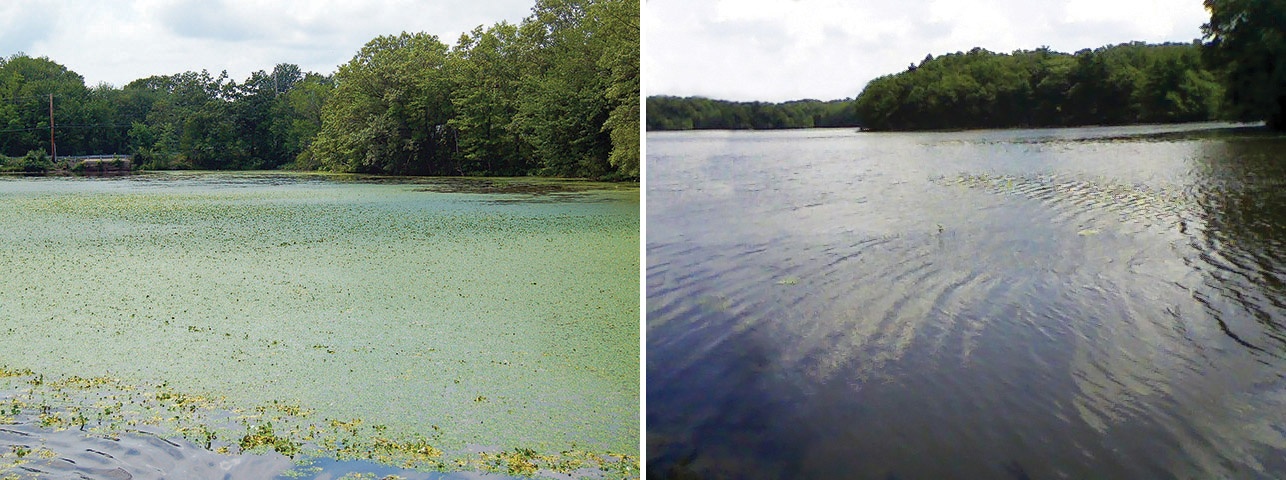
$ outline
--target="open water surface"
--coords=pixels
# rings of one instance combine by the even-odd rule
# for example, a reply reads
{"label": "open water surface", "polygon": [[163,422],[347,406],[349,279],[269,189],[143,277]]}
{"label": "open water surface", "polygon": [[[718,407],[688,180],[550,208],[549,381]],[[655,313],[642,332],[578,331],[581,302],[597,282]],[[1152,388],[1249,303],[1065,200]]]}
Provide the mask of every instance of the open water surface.
{"label": "open water surface", "polygon": [[1286,152],[1286,138],[1228,125],[1167,126],[927,133],[861,133],[848,130],[648,133],[646,308],[648,475],[747,478],[1286,478]]}

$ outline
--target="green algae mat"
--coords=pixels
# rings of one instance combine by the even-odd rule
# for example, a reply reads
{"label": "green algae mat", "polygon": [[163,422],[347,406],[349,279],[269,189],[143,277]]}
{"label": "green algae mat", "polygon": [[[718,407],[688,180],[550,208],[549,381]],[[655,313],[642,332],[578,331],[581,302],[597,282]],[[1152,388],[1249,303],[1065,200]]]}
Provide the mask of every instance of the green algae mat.
{"label": "green algae mat", "polygon": [[[410,179],[280,174],[166,173],[107,179],[0,177],[0,423],[112,436],[135,431],[179,437],[215,452],[275,451],[292,458],[353,458],[428,470],[497,471],[512,475],[637,476],[639,445],[639,203],[637,186],[531,179]],[[38,453],[13,448],[0,454],[15,466]]]}

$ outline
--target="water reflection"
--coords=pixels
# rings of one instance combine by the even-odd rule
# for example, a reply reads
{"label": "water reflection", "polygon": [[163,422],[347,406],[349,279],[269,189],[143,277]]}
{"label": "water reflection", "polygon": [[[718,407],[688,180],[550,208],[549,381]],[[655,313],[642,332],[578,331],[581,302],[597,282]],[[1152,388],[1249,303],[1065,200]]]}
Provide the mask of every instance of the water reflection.
{"label": "water reflection", "polygon": [[1286,474],[1286,384],[1282,375],[1283,198],[1274,188],[1286,175],[1271,159],[1280,139],[1165,136],[1133,140],[1107,129],[1046,135],[1005,132],[881,135],[678,135],[649,137],[648,342],[648,471],[657,476],[724,476],[732,478],[1035,478],[1276,477]]}
{"label": "water reflection", "polygon": [[1206,224],[1191,246],[1194,251],[1202,252],[1194,266],[1205,274],[1205,286],[1219,295],[1200,294],[1199,298],[1213,317],[1244,320],[1244,322],[1221,323],[1227,334],[1248,348],[1278,359],[1286,357],[1286,321],[1281,314],[1286,308],[1286,200],[1282,186],[1286,179],[1286,168],[1277,154],[1286,144],[1286,138],[1266,137],[1233,142],[1212,142],[1204,144],[1195,169],[1202,178],[1197,183],[1201,185],[1198,202]]}

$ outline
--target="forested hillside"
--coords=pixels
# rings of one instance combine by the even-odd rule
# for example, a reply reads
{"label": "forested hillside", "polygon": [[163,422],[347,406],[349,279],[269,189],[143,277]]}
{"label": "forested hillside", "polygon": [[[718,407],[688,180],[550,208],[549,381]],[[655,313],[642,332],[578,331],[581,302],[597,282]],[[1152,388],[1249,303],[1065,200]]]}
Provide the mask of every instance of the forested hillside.
{"label": "forested hillside", "polygon": [[1098,125],[1202,121],[1224,116],[1224,88],[1220,76],[1206,67],[1200,42],[1188,44],[1152,44],[1134,43],[1082,50],[1073,54],[1054,52],[1047,48],[1009,53],[994,53],[980,48],[934,57],[930,55],[904,71],[871,80],[856,100],[809,100],[781,103],[731,102],[702,98],[648,97],[646,126],[650,130],[804,128],[860,126],[872,130],[909,130]]}
{"label": "forested hillside", "polygon": [[331,74],[305,72],[291,63],[256,72],[241,82],[205,71],[142,78],[119,88],[110,85],[86,86],[83,77],[48,58],[35,58],[19,53],[0,60],[0,154],[9,157],[8,168],[54,151],[50,136],[50,100],[57,155],[132,154],[143,168],[251,169],[294,168],[366,173],[449,175],[542,175],[628,179],[639,175],[639,12],[636,0],[538,0],[530,16],[518,25],[501,23],[466,33],[452,46],[427,33],[405,33],[372,39],[347,63]]}
{"label": "forested hillside", "polygon": [[1056,53],[1046,48],[1002,54],[976,48],[968,52],[930,57],[900,73],[880,77],[869,82],[856,101],[856,113],[864,127],[874,130],[898,130],[1099,125],[1201,121],[1219,117],[1223,88],[1217,76],[1203,65],[1201,43],[1195,43],[1154,45],[1132,43],[1078,51],[1074,54]]}

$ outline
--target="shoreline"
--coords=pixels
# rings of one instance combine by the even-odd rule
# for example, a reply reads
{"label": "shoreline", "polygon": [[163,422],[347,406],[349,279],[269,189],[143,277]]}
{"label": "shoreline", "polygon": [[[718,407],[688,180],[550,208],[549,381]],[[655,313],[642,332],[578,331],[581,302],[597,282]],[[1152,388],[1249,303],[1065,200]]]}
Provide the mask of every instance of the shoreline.
{"label": "shoreline", "polygon": [[133,478],[157,478],[177,475],[194,478],[223,477],[309,477],[325,473],[396,475],[402,478],[453,478],[451,474],[468,474],[468,478],[613,478],[639,475],[639,458],[629,455],[568,449],[555,454],[521,446],[506,450],[473,446],[447,452],[435,445],[434,437],[385,435],[387,427],[354,419],[315,418],[312,412],[300,406],[275,403],[243,409],[229,405],[225,399],[179,392],[165,384],[148,386],[127,384],[113,378],[70,377],[51,379],[28,370],[0,367],[0,480],[59,472],[109,476],[120,470]]}

